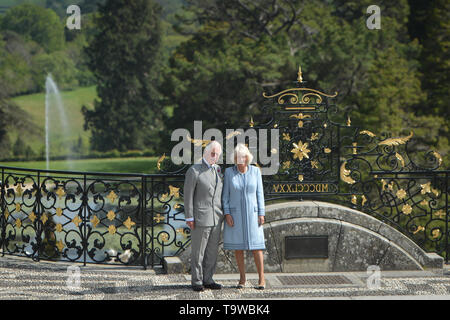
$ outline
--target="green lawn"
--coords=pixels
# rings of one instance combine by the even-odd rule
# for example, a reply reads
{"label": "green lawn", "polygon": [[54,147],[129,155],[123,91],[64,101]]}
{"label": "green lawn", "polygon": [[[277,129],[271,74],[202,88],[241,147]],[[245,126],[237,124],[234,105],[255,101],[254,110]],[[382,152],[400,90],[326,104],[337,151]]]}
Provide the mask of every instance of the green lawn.
{"label": "green lawn", "polygon": [[[156,164],[159,157],[139,157],[135,158],[121,158],[99,159],[94,159],[72,160],[72,166],[66,161],[50,161],[50,170],[66,170],[95,172],[126,173],[156,173],[157,171]],[[45,161],[32,161],[28,162],[0,162],[0,166],[17,167],[31,169],[46,169],[46,165]]]}

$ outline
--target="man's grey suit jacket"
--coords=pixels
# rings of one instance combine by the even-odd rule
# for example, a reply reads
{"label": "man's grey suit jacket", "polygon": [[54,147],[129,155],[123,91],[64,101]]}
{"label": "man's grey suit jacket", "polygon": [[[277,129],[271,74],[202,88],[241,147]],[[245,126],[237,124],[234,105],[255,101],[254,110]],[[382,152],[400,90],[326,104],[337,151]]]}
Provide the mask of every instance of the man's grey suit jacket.
{"label": "man's grey suit jacket", "polygon": [[217,172],[217,165],[214,165],[215,169],[209,168],[202,160],[202,163],[192,165],[187,171],[186,173],[184,185],[184,204],[185,218],[194,218],[195,226],[202,227],[211,227],[217,225],[223,221],[223,214],[221,201],[221,197],[223,185],[222,180]]}

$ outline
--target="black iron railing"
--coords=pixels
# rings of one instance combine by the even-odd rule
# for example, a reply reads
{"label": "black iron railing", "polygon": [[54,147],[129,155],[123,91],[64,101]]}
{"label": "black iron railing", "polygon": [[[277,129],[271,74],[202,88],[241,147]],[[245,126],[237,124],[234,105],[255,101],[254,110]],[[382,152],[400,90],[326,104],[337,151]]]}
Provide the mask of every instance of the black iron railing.
{"label": "black iron railing", "polygon": [[[301,75],[298,86],[271,95],[263,94],[271,102],[262,104],[258,114],[225,138],[245,142],[256,157],[257,150],[278,156],[276,174],[263,176],[265,202],[292,200],[320,200],[342,204],[369,214],[398,229],[428,252],[436,252],[449,261],[449,213],[450,171],[443,168],[443,158],[438,152],[413,150],[410,143],[414,135],[412,131],[392,137],[389,133],[378,134],[352,124],[350,111],[341,112],[335,104],[329,103],[329,99],[337,96],[302,87]],[[1,167],[0,225],[1,229],[0,246],[2,254],[22,255],[37,259],[46,259],[101,263],[120,263],[145,266],[159,264],[164,256],[177,255],[190,244],[190,231],[184,220],[183,195],[184,174],[189,165],[175,166],[164,153],[157,162],[158,174],[118,174],[48,171]],[[276,130],[278,134],[278,149],[267,142],[262,144],[256,137],[259,129]],[[206,140],[189,140],[195,145],[206,145]],[[263,170],[268,166],[255,157],[256,163]],[[227,145],[236,145],[222,142],[225,154]]]}
{"label": "black iron railing", "polygon": [[163,257],[177,254],[189,244],[189,229],[184,222],[182,191],[184,175],[155,174],[151,175],[91,173],[35,170],[1,167],[1,228],[0,247],[3,254],[26,256],[38,260],[43,259],[90,263],[120,263],[146,266],[160,264]]}

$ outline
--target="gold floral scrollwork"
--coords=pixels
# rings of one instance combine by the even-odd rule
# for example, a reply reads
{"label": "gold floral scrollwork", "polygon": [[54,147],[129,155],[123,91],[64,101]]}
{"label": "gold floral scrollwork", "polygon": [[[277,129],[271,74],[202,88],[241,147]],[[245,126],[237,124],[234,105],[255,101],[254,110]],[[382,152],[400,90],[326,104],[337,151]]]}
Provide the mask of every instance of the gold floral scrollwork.
{"label": "gold floral scrollwork", "polygon": [[242,133],[240,131],[236,131],[236,130],[230,133],[226,136],[226,140],[228,140],[237,135],[241,135]]}
{"label": "gold floral scrollwork", "polygon": [[286,93],[282,95],[278,98],[278,104],[285,104],[285,98],[286,96],[290,96],[291,98],[289,100],[291,104],[297,104],[299,101],[298,95],[293,93]]}
{"label": "gold floral scrollwork", "polygon": [[432,152],[434,153],[432,153],[435,158],[438,159],[438,167],[440,167],[442,163],[443,159],[442,161],[442,157],[438,152],[434,151]]}
{"label": "gold floral scrollwork", "polygon": [[340,171],[340,176],[341,180],[348,184],[353,184],[356,182],[355,180],[351,178],[350,173],[351,175],[351,171],[347,169],[346,168],[346,162],[344,161],[341,166]]}
{"label": "gold floral scrollwork", "polygon": [[21,228],[22,226],[22,222],[18,217],[15,222],[15,226],[18,228]]}
{"label": "gold floral scrollwork", "polygon": [[113,202],[118,198],[117,194],[113,191],[111,191],[108,195],[107,197],[111,203],[115,203]]}
{"label": "gold floral scrollwork", "polygon": [[392,191],[394,190],[394,181],[391,181],[390,185],[389,183],[388,185],[388,189]]}
{"label": "gold floral scrollwork", "polygon": [[426,229],[422,226],[418,226],[416,230],[416,231],[413,232],[413,234],[415,234],[421,231],[424,231]]}
{"label": "gold floral scrollwork", "polygon": [[21,185],[20,183],[17,187],[15,193],[16,191],[16,193],[19,197],[22,196],[23,192],[23,190],[21,186]]}
{"label": "gold floral scrollwork", "polygon": [[112,235],[114,235],[116,232],[116,227],[114,225],[110,225],[108,228],[108,232]]}
{"label": "gold floral scrollwork", "polygon": [[161,236],[162,243],[163,242],[167,242],[169,238],[169,237],[166,233],[162,233]]}
{"label": "gold floral scrollwork", "polygon": [[433,213],[440,218],[444,218],[446,214],[445,214],[444,210],[440,209],[442,210],[439,210],[435,212]]}
{"label": "gold floral scrollwork", "polygon": [[[285,104],[286,100],[286,96],[291,98],[289,100],[291,104],[297,104],[300,102],[303,104],[308,104],[310,101],[310,96],[314,96],[316,99],[316,103],[321,103],[323,100],[322,96],[334,98],[339,94],[335,91],[334,95],[329,95],[314,89],[306,88],[291,88],[282,91],[273,95],[267,95],[264,91],[263,96],[265,98],[271,98],[278,97],[278,104]],[[308,93],[302,94],[301,102],[297,94],[292,93],[296,91],[305,91]]]}
{"label": "gold floral scrollwork", "polygon": [[40,220],[41,220],[44,225],[48,220],[47,214],[45,213],[43,213]]}
{"label": "gold floral scrollwork", "polygon": [[432,237],[435,239],[439,237],[440,235],[440,230],[438,229],[436,229],[431,232],[432,233]]}
{"label": "gold floral scrollwork", "polygon": [[114,220],[116,215],[115,215],[114,211],[110,210],[107,214],[107,218],[111,221],[112,221]]}
{"label": "gold floral scrollwork", "polygon": [[436,196],[434,197],[438,197],[439,195],[439,190],[437,189],[431,188],[431,192]]}
{"label": "gold floral scrollwork", "polygon": [[58,197],[60,201],[65,194],[66,194],[63,188],[60,186],[55,193]]}
{"label": "gold floral scrollwork", "polygon": [[207,144],[211,142],[211,140],[192,139],[189,135],[189,134],[186,135],[188,141],[189,141],[196,146],[200,147],[198,146],[206,147]]}
{"label": "gold floral scrollwork", "polygon": [[55,230],[58,232],[62,232],[63,228],[62,224],[58,223],[57,225],[56,223]]}
{"label": "gold floral scrollwork", "polygon": [[58,208],[60,207],[56,208],[56,215],[60,217],[60,215],[61,217],[63,212],[62,208]]}
{"label": "gold floral scrollwork", "polygon": [[310,137],[311,141],[317,140],[319,135],[318,133],[312,133],[311,138]]}
{"label": "gold floral scrollwork", "polygon": [[405,166],[405,162],[403,157],[397,152],[395,154],[396,159],[400,161],[402,167],[404,167]]}
{"label": "gold floral scrollwork", "polygon": [[405,190],[401,189],[399,189],[396,194],[396,195],[398,198],[399,199],[403,199],[405,198],[407,194],[406,194]]}
{"label": "gold floral scrollwork", "polygon": [[299,141],[298,143],[299,144],[293,143],[294,148],[291,151],[291,153],[294,153],[294,157],[293,155],[294,160],[296,159],[303,160],[303,158],[309,158],[308,153],[311,151],[306,147],[308,147],[308,143],[302,143],[302,141]]}
{"label": "gold floral scrollwork", "polygon": [[364,206],[367,201],[367,199],[363,194],[362,197],[362,201],[361,205]]}
{"label": "gold floral scrollwork", "polygon": [[97,226],[100,222],[100,221],[97,216],[94,215],[92,219],[90,220],[94,228],[98,227]]}
{"label": "gold floral scrollwork", "polygon": [[165,193],[161,195],[161,201],[165,201],[169,194],[170,193]]}
{"label": "gold floral scrollwork", "polygon": [[63,242],[61,241],[63,240],[58,240],[56,243],[56,247],[58,248],[60,252],[62,252],[65,246]]}
{"label": "gold floral scrollwork", "polygon": [[352,144],[353,148],[352,147],[352,152],[355,156],[357,153],[357,142],[353,142]]}
{"label": "gold floral scrollwork", "polygon": [[313,93],[307,93],[303,95],[301,101],[302,104],[306,104],[310,103],[310,96],[315,97],[316,99],[316,103],[318,104],[322,103],[323,99],[322,98],[319,94]]}
{"label": "gold floral scrollwork", "polygon": [[157,164],[157,168],[159,172],[161,169],[161,164],[164,160],[166,157],[165,153],[158,159]]}
{"label": "gold floral scrollwork", "polygon": [[412,211],[412,207],[408,204],[407,204],[403,205],[403,206],[401,210],[405,215],[409,215]]}
{"label": "gold floral scrollwork", "polygon": [[29,218],[32,222],[33,224],[34,222],[37,218],[37,217],[34,212],[31,212],[31,215],[30,213]]}
{"label": "gold floral scrollwork", "polygon": [[391,138],[389,138],[378,143],[378,145],[396,146],[402,144],[404,144],[412,138],[413,134],[412,130],[409,135],[405,137]]}
{"label": "gold floral scrollwork", "polygon": [[159,213],[153,218],[157,223],[161,223],[160,222],[165,220],[165,217],[160,215]]}
{"label": "gold floral scrollwork", "polygon": [[427,182],[429,183],[419,185],[421,186],[421,194],[425,194],[431,192],[431,182]]}
{"label": "gold floral scrollwork", "polygon": [[369,136],[370,137],[375,137],[376,135],[370,131],[366,130],[364,130],[360,132],[360,134],[364,134]]}
{"label": "gold floral scrollwork", "polygon": [[180,234],[185,237],[188,235],[185,231],[185,229],[183,228],[179,228],[175,230],[177,231],[176,232]]}
{"label": "gold floral scrollwork", "polygon": [[170,192],[169,196],[175,196],[175,198],[178,198],[179,196],[179,190],[180,188],[175,187],[171,185],[169,185],[169,188]]}
{"label": "gold floral scrollwork", "polygon": [[311,116],[309,115],[304,115],[301,113],[297,114],[299,115],[291,115],[290,118],[295,118],[299,120],[298,122],[298,126],[299,128],[303,128],[303,124],[304,124],[302,120],[307,118],[311,118]]}
{"label": "gold floral scrollwork", "polygon": [[82,221],[78,215],[76,216],[72,219],[72,222],[78,227],[79,225]]}
{"label": "gold floral scrollwork", "polygon": [[387,182],[383,179],[381,179],[382,185],[382,191],[385,191],[385,186],[386,188]]}
{"label": "gold floral scrollwork", "polygon": [[123,224],[128,228],[126,229],[131,230],[132,226],[134,226],[136,223],[131,220],[131,217],[128,217],[126,221]]}

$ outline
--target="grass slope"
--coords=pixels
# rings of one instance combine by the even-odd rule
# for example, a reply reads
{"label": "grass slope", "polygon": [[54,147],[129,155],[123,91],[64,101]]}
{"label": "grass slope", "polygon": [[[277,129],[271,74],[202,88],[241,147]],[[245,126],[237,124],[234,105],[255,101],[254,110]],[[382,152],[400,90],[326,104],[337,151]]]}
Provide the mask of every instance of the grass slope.
{"label": "grass slope", "polygon": [[[156,164],[159,157],[140,157],[138,158],[121,158],[99,159],[92,159],[74,160],[70,163],[66,161],[50,161],[50,170],[68,170],[88,172],[133,173],[144,173],[142,174],[156,173],[157,169]],[[31,161],[27,162],[0,162],[0,166],[14,167],[32,169],[46,169],[46,165],[45,161]]]}

